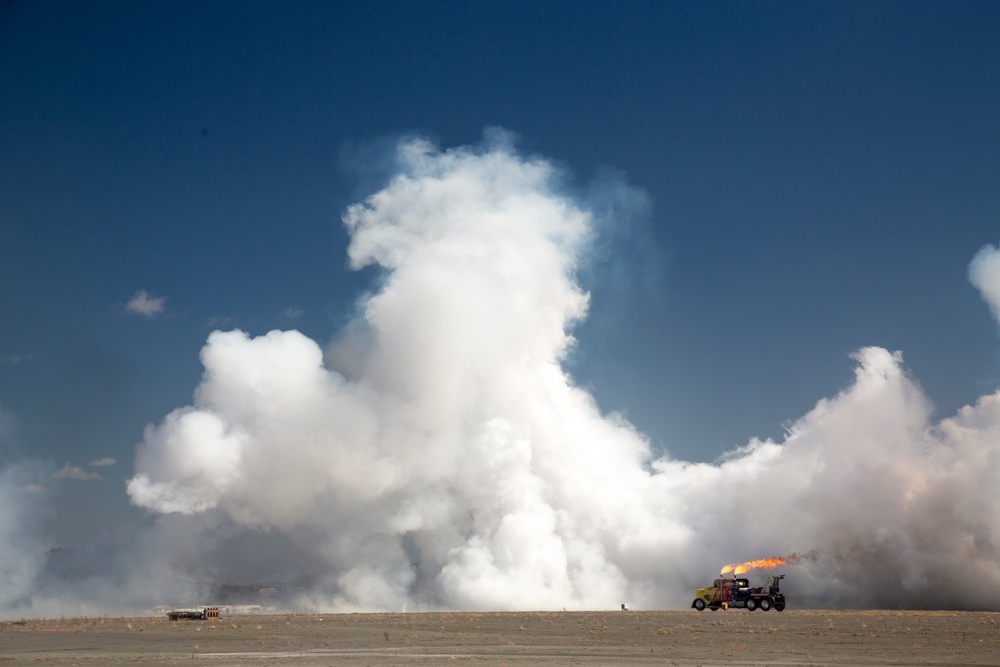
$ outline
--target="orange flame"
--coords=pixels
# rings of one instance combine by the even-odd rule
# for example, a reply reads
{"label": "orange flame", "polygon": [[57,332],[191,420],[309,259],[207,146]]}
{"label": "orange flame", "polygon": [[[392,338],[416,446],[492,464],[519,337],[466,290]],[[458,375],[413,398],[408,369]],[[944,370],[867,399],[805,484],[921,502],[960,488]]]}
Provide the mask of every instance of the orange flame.
{"label": "orange flame", "polygon": [[759,569],[770,569],[794,562],[799,556],[794,553],[787,557],[777,557],[757,559],[738,564],[731,564],[723,567],[720,574],[724,575],[731,572],[737,575],[743,574],[750,570]]}

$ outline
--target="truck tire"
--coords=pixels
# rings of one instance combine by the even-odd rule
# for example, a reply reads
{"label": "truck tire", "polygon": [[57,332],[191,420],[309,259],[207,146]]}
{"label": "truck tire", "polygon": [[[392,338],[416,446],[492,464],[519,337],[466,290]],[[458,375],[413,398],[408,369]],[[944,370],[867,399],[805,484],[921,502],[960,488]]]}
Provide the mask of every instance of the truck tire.
{"label": "truck tire", "polygon": [[746,608],[750,611],[754,611],[757,607],[757,602],[755,599],[751,598],[746,601]]}
{"label": "truck tire", "polygon": [[767,611],[771,609],[771,601],[767,598],[762,598],[759,602],[759,606],[762,611]]}
{"label": "truck tire", "polygon": [[697,598],[693,603],[693,607],[698,611],[702,611],[705,609],[706,605],[703,599]]}
{"label": "truck tire", "polygon": [[774,605],[775,610],[780,612],[784,610],[785,608],[785,602],[783,601],[777,601]]}

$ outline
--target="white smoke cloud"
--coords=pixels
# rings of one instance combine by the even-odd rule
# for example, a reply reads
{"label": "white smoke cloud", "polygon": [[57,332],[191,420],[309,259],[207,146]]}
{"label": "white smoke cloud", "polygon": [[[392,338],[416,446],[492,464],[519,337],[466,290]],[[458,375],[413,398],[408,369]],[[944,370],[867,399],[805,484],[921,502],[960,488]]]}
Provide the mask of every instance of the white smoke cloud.
{"label": "white smoke cloud", "polygon": [[[558,188],[560,175],[547,160],[520,156],[500,137],[478,147],[440,151],[423,140],[399,144],[400,172],[383,189],[345,212],[353,268],[375,264],[384,271],[376,292],[365,299],[357,317],[327,349],[295,331],[274,331],[254,338],[241,331],[213,332],[202,352],[205,374],[192,402],[146,430],[127,489],[133,503],[157,512],[181,515],[172,544],[204,549],[221,549],[220,529],[285,539],[282,559],[328,573],[313,594],[321,609],[406,608],[425,604],[470,609],[613,608],[626,599],[635,607],[679,607],[725,563],[797,551],[806,554],[785,583],[799,605],[989,607],[1000,603],[1000,496],[991,488],[1000,471],[1000,394],[988,396],[938,424],[930,423],[931,406],[897,354],[874,346],[857,351],[855,383],[793,423],[784,442],[753,440],[715,465],[654,458],[646,438],[620,416],[605,415],[560,365],[574,344],[570,328],[587,313],[588,297],[574,280],[593,233],[591,214]],[[983,294],[1000,294],[996,271],[969,270]],[[272,573],[273,562],[247,566]]]}
{"label": "white smoke cloud", "polygon": [[89,464],[90,467],[106,467],[115,465],[117,461],[115,457],[108,456],[93,460]]}
{"label": "white smoke cloud", "polygon": [[991,245],[987,244],[976,253],[969,266],[969,280],[980,292],[984,301],[988,304],[995,318],[1000,322],[1000,250]]}
{"label": "white smoke cloud", "polygon": [[[0,612],[21,602],[32,587],[37,568],[37,553],[32,553],[35,538],[28,529],[35,500],[44,493],[44,489],[24,466],[8,464],[0,467]],[[17,429],[17,421],[14,413],[0,405],[0,456],[12,447]]]}
{"label": "white smoke cloud", "polygon": [[29,463],[18,463],[0,468],[0,613],[30,603],[37,576],[41,568],[41,557],[45,550],[44,542],[36,532],[37,522],[41,512],[40,502],[44,495],[44,487],[36,482],[40,477],[40,469]]}
{"label": "white smoke cloud", "polygon": [[145,290],[140,290],[133,295],[124,308],[129,312],[147,317],[154,317],[165,312],[166,308],[164,297],[158,297],[151,294]]}
{"label": "white smoke cloud", "polygon": [[79,466],[67,463],[63,467],[55,471],[51,476],[54,479],[68,479],[80,481],[92,481],[102,479],[101,475],[95,472],[85,470]]}

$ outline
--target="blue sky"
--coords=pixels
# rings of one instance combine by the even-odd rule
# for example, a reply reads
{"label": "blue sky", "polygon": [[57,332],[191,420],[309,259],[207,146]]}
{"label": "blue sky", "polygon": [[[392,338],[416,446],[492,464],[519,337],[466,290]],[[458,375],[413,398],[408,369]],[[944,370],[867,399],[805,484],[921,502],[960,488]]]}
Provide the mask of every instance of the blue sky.
{"label": "blue sky", "polygon": [[[990,2],[632,2],[100,3],[11,1],[0,6],[0,260],[0,463],[35,460],[58,472],[66,463],[80,470],[53,478],[51,524],[61,543],[78,544],[118,523],[142,521],[122,487],[145,427],[189,401],[203,371],[198,354],[212,330],[239,328],[253,335],[294,327],[324,345],[343,327],[376,273],[348,270],[342,212],[382,184],[384,149],[402,135],[425,135],[444,148],[478,143],[489,126],[511,131],[522,154],[542,156],[565,169],[567,190],[593,193],[604,182],[625,182],[638,202],[603,226],[597,252],[579,277],[592,300],[566,367],[606,411],[621,410],[660,450],[689,461],[711,461],[753,437],[782,437],[782,426],[851,383],[854,350],[871,344],[899,351],[942,418],[998,386],[997,325],[967,277],[968,262],[983,245],[997,242],[1000,205],[1000,6]],[[150,298],[145,314],[128,303],[142,291]]]}

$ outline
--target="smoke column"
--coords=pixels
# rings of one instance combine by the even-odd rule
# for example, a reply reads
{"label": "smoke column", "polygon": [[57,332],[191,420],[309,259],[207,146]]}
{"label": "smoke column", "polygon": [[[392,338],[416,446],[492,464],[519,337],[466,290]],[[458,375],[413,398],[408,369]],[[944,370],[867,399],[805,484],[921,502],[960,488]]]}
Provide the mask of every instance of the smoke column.
{"label": "smoke column", "polygon": [[[987,608],[1000,605],[1000,496],[994,488],[1000,472],[1000,394],[989,395],[940,423],[930,423],[930,404],[903,366],[901,354],[874,347],[857,350],[855,382],[795,422],[783,442],[753,440],[714,465],[653,457],[647,439],[621,416],[605,415],[561,366],[574,341],[569,331],[587,314],[588,298],[575,279],[592,241],[595,223],[589,210],[561,189],[562,175],[547,160],[520,155],[499,135],[481,145],[442,151],[420,139],[398,144],[399,171],[383,189],[345,211],[351,267],[378,266],[378,287],[360,301],[357,317],[326,348],[296,331],[273,331],[255,338],[241,331],[212,332],[202,352],[204,375],[192,402],[146,430],[127,489],[132,502],[166,516],[178,567],[225,554],[225,541],[242,534],[277,547],[228,552],[213,577],[320,573],[309,602],[319,609],[609,609],[626,600],[635,608],[679,608],[726,563],[794,552],[804,554],[787,571],[786,587],[795,605]],[[969,275],[997,314],[1000,300],[1000,268],[994,248],[978,254]]]}
{"label": "smoke column", "polygon": [[[32,530],[33,522],[39,515],[37,492],[41,487],[34,486],[36,472],[30,464],[21,463],[0,469],[0,612],[30,602],[34,581],[39,569],[37,554],[43,547],[43,542]],[[0,406],[0,422],[5,417]]]}

